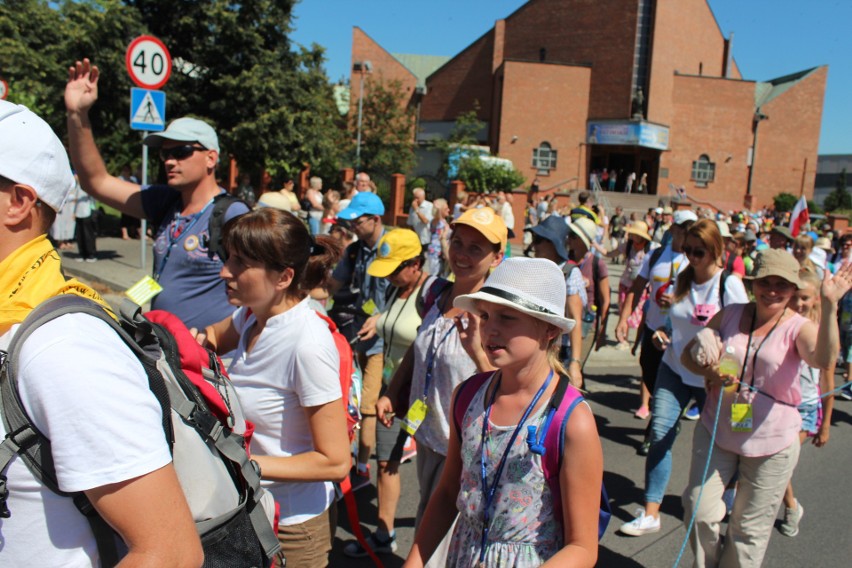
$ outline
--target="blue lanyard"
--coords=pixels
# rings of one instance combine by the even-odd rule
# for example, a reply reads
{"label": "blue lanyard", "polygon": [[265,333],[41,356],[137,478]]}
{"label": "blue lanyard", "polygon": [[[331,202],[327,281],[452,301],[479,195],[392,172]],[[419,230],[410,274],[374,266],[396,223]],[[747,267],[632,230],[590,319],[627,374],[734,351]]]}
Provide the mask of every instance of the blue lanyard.
{"label": "blue lanyard", "polygon": [[487,459],[486,452],[486,440],[488,433],[491,409],[500,385],[500,377],[493,390],[484,414],[481,436],[481,463],[480,473],[483,497],[485,501],[483,509],[483,528],[479,561],[481,565],[484,561],[490,528],[491,510],[502,473],[509,454],[516,440],[518,435],[532,410],[548,387],[554,374],[552,369],[546,379],[525,410],[510,439],[498,464],[492,484],[488,486],[486,466]]}
{"label": "blue lanyard", "polygon": [[425,401],[431,384],[436,355],[439,348],[456,329],[455,323],[453,322],[450,327],[437,344],[435,344],[435,339],[437,332],[437,328],[433,330],[432,336],[430,342],[430,348],[427,352],[425,380],[424,383],[423,400]]}
{"label": "blue lanyard", "polygon": [[175,213],[175,217],[172,221],[167,235],[168,241],[168,245],[158,270],[154,273],[154,279],[158,281],[165,267],[173,247],[177,244],[181,237],[189,234],[190,230],[214,201],[212,198],[199,212],[193,215],[190,221],[184,229],[179,234],[175,235],[175,223],[181,218],[178,212]]}

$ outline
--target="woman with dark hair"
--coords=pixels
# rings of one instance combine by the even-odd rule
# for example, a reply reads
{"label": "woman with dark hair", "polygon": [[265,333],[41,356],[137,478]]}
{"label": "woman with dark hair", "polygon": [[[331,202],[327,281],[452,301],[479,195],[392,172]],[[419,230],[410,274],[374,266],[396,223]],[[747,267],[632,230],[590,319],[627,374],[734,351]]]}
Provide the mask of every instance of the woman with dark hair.
{"label": "woman with dark hair", "polygon": [[294,566],[327,566],[336,523],[332,482],[344,479],[349,469],[349,446],[339,378],[339,356],[327,324],[310,308],[308,291],[321,285],[340,256],[340,246],[333,238],[322,236],[313,239],[302,222],[288,212],[270,208],[262,208],[230,220],[223,228],[223,244],[228,256],[220,275],[226,282],[229,302],[239,307],[232,316],[206,328],[206,343],[218,353],[235,352],[229,372],[247,417],[255,426],[251,452],[261,468],[265,485],[280,507],[278,534],[287,563]]}
{"label": "woman with dark hair", "polygon": [[645,506],[637,510],[635,519],[621,526],[620,531],[633,537],[660,531],[659,511],[672,469],[672,448],[677,435],[676,423],[693,397],[701,409],[706,396],[703,377],[684,368],[679,357],[684,348],[722,307],[734,304],[745,304],[748,300],[742,280],[734,277],[723,278],[722,268],[724,244],[718,227],[714,221],[705,219],[695,223],[687,230],[682,249],[690,264],[678,274],[669,317],[672,327],[657,329],[653,335],[654,347],[665,351],[657,376],[652,400],[651,441],[645,468]]}

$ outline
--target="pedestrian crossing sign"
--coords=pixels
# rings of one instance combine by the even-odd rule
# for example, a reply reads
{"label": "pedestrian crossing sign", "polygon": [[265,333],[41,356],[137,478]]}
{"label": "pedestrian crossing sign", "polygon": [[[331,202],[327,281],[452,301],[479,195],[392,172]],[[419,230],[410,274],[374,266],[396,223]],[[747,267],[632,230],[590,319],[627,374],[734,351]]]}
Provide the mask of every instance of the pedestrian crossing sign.
{"label": "pedestrian crossing sign", "polygon": [[165,129],[166,115],[165,117],[166,96],[164,91],[150,90],[138,88],[131,88],[130,121],[130,126],[132,130],[153,131],[161,131]]}

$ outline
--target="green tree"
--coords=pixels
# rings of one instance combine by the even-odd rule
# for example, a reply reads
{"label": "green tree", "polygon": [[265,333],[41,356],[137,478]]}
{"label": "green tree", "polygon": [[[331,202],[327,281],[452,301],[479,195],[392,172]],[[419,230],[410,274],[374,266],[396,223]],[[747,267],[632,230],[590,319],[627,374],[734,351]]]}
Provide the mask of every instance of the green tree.
{"label": "green tree", "polygon": [[847,190],[846,169],[843,168],[836,181],[835,189],[826,198],[824,202],[824,207],[826,211],[832,211],[840,209],[852,209],[852,197]]}
{"label": "green tree", "polygon": [[498,191],[510,191],[522,185],[525,180],[523,174],[513,167],[508,167],[501,164],[488,162],[477,157],[463,158],[460,163],[458,177],[470,190],[478,193]]}
{"label": "green tree", "polygon": [[[395,173],[407,173],[415,166],[415,159],[413,137],[415,118],[412,110],[402,105],[405,97],[401,82],[397,80],[386,81],[381,77],[365,83],[365,92],[362,109],[361,146],[360,151],[361,169],[371,173],[389,175]],[[357,131],[357,116],[353,116],[352,133]]]}
{"label": "green tree", "polygon": [[479,104],[475,102],[474,109],[459,115],[456,120],[454,126],[447,139],[439,140],[435,142],[433,147],[441,153],[441,166],[438,173],[438,177],[442,179],[449,179],[449,165],[450,157],[453,153],[458,151],[459,147],[476,145],[480,142],[478,138],[479,134],[483,130],[485,123],[479,120],[478,115]]}
{"label": "green tree", "polygon": [[795,196],[789,193],[780,193],[773,197],[775,210],[779,212],[784,212],[791,211],[795,205],[798,200]]}
{"label": "green tree", "polygon": [[90,57],[107,71],[99,81],[100,99],[91,117],[109,170],[117,172],[121,165],[140,158],[139,135],[132,134],[128,122],[130,80],[124,70],[124,52],[130,40],[146,31],[137,11],[117,0],[64,0],[56,3],[39,0],[6,0],[0,3],[0,52],[4,54],[1,73],[10,85],[9,100],[27,106],[42,116],[60,134],[66,130],[63,96],[68,66],[83,57]]}
{"label": "green tree", "polygon": [[166,43],[176,63],[168,88],[170,116],[194,114],[211,120],[217,127],[223,151],[233,155],[244,170],[255,171],[265,167],[274,173],[295,173],[307,162],[318,175],[330,176],[339,168],[344,134],[334,102],[332,88],[323,69],[324,50],[316,45],[294,51],[289,38],[294,0],[274,0],[183,2],[159,0],[128,0],[140,13],[152,32]]}

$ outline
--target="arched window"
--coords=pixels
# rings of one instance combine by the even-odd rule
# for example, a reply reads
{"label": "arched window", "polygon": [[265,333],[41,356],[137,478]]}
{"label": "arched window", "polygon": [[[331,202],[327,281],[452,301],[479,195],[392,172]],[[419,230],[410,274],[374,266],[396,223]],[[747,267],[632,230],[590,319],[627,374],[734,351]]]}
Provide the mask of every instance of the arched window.
{"label": "arched window", "polygon": [[692,168],[691,179],[696,182],[697,187],[706,187],[708,183],[714,181],[715,173],[715,163],[711,162],[710,157],[703,153],[699,158],[692,163]]}
{"label": "arched window", "polygon": [[548,175],[550,171],[556,168],[557,164],[557,150],[553,149],[549,143],[544,140],[538,147],[533,149],[533,154],[532,165],[537,171],[538,175]]}

